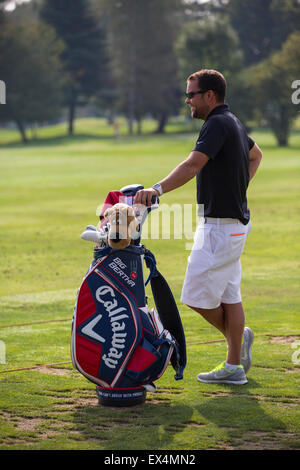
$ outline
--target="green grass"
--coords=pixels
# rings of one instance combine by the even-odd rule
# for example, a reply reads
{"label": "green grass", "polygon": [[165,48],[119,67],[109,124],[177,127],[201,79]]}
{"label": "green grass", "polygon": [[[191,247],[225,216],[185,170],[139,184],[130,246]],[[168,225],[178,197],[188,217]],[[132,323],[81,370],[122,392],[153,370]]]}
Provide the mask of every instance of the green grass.
{"label": "green grass", "polygon": [[[300,305],[299,285],[300,173],[300,136],[297,130],[292,134],[289,148],[277,148],[274,137],[266,131],[253,132],[253,137],[262,148],[264,155],[260,170],[249,187],[248,196],[253,226],[242,257],[243,271],[242,293],[248,324],[255,331],[254,362],[248,374],[248,385],[234,386],[199,384],[196,379],[197,373],[213,367],[224,359],[226,346],[219,333],[179,302],[187,258],[186,240],[148,240],[144,243],[155,253],[159,268],[168,280],[179,306],[186,334],[188,362],[183,381],[175,382],[171,366],[157,383],[158,392],[148,395],[145,405],[127,409],[110,409],[98,405],[94,386],[73,369],[70,362],[70,337],[72,313],[77,289],[91,260],[93,245],[81,240],[80,235],[87,224],[97,224],[96,209],[103,201],[108,191],[130,183],[152,184],[164,176],[190,152],[198,131],[177,133],[184,128],[177,122],[171,123],[168,130],[172,132],[164,136],[150,135],[154,128],[151,122],[145,124],[146,135],[127,137],[122,123],[120,140],[114,141],[112,129],[104,121],[84,119],[76,124],[76,134],[73,138],[65,137],[65,124],[44,128],[38,132],[39,139],[22,146],[15,131],[0,130],[1,203],[0,232],[1,253],[0,276],[0,351],[5,346],[5,364],[0,364],[0,449],[102,449],[106,450],[237,449],[300,449],[299,382],[299,365],[294,342],[300,339],[299,309]],[[162,197],[162,204],[195,204],[195,181]],[[154,302],[148,291],[150,306]]]}

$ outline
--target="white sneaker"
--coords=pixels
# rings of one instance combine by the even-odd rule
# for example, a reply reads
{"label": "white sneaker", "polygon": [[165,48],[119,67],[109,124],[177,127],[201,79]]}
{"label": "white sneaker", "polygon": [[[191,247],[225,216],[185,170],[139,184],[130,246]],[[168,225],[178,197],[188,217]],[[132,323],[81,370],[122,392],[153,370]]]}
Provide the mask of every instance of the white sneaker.
{"label": "white sneaker", "polygon": [[210,372],[204,373],[200,373],[197,377],[198,381],[208,383],[214,383],[233,384],[238,385],[247,384],[247,379],[242,365],[237,366],[233,369],[226,368],[225,361]]}
{"label": "white sneaker", "polygon": [[241,364],[244,368],[245,373],[247,373],[251,366],[252,360],[252,348],[254,337],[254,335],[251,329],[247,327],[245,327],[243,334],[243,342],[241,352]]}

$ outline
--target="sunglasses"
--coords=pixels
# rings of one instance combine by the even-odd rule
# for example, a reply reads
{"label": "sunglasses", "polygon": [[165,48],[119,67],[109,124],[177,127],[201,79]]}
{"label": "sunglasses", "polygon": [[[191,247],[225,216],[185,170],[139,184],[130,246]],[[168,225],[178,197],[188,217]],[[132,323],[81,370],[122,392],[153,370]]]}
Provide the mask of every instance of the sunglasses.
{"label": "sunglasses", "polygon": [[198,91],[193,91],[185,93],[186,98],[191,99],[197,94],[202,94],[208,91],[209,90],[200,90]]}

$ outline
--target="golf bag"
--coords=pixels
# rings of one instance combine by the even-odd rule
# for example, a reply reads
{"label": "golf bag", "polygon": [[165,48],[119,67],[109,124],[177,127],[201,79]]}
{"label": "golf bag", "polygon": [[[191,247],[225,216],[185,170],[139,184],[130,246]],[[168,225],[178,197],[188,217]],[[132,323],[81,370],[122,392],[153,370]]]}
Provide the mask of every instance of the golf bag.
{"label": "golf bag", "polygon": [[[139,230],[129,246],[121,250],[111,248],[107,242],[108,227],[103,218],[104,211],[108,204],[113,204],[122,200],[131,206],[136,192],[144,187],[140,185],[131,185],[108,194],[100,216],[100,229],[89,225],[81,237],[97,243],[94,249],[94,258],[79,288],[73,314],[71,352],[73,365],[82,375],[95,384],[100,405],[127,406],[144,403],[147,391],[156,391],[154,382],[162,376],[170,361],[175,371],[175,380],[182,379],[186,361],[185,337],[179,313],[172,293],[167,282],[157,268],[154,254],[140,243],[142,225],[148,213],[154,208],[158,208],[158,199],[139,217]],[[144,288],[150,282],[156,308],[149,309]],[[144,262],[149,270],[149,274],[145,283],[144,276]]]}

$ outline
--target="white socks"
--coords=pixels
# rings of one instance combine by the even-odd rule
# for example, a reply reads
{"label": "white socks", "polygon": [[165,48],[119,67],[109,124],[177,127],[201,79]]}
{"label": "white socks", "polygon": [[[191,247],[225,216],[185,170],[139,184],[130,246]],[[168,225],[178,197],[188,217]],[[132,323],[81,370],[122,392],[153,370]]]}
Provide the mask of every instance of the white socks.
{"label": "white socks", "polygon": [[232,370],[239,366],[241,364],[235,365],[231,364],[227,363],[227,362],[226,360],[225,365],[226,369]]}

